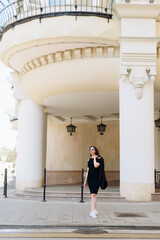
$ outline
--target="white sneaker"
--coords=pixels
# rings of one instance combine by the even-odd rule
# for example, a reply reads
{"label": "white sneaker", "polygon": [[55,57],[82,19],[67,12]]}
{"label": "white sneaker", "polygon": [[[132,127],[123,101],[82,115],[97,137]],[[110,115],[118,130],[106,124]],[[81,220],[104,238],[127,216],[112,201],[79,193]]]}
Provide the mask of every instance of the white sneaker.
{"label": "white sneaker", "polygon": [[97,218],[97,217],[94,211],[91,211],[89,215],[89,216],[93,218]]}
{"label": "white sneaker", "polygon": [[98,215],[98,211],[95,209],[94,208],[95,215]]}

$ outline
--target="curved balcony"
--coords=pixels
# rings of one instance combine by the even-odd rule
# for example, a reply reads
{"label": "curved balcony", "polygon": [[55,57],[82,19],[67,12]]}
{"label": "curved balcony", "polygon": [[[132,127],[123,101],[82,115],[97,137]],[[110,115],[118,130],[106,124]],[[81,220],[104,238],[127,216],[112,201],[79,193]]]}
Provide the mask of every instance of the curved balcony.
{"label": "curved balcony", "polygon": [[35,19],[39,19],[41,21],[42,18],[57,16],[64,16],[62,15],[75,16],[77,19],[77,16],[95,16],[104,18],[111,19],[112,17],[112,6],[113,0],[19,0],[7,6],[0,11],[0,31],[1,35],[9,29],[14,27],[19,24]]}

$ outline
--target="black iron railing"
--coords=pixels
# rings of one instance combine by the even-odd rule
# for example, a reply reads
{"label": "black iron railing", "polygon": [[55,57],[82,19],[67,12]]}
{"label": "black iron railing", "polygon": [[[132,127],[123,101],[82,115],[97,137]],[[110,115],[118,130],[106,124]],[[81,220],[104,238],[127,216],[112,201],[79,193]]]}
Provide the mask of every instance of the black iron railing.
{"label": "black iron railing", "polygon": [[157,171],[155,168],[155,175],[154,173],[155,179],[155,188],[159,188],[160,186],[160,171]]}
{"label": "black iron railing", "polygon": [[96,16],[100,17],[107,18],[108,20],[112,18],[112,4],[113,0],[19,0],[14,2],[6,7],[0,11],[0,31],[1,35],[6,31],[11,28],[18,24],[26,22],[37,18],[41,19],[47,17],[67,15],[76,16]]}

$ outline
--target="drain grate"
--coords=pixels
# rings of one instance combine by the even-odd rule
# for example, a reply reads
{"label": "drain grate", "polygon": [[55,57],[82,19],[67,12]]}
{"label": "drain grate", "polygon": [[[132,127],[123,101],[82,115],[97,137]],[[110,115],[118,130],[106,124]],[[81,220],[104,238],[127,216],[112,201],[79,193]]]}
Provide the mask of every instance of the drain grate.
{"label": "drain grate", "polygon": [[100,228],[92,228],[88,227],[90,228],[83,228],[77,229],[73,232],[75,233],[84,234],[104,234],[109,233],[105,230]]}
{"label": "drain grate", "polygon": [[124,218],[129,217],[135,218],[142,217],[146,217],[148,216],[144,213],[125,213],[117,212],[115,213],[114,213],[116,217]]}

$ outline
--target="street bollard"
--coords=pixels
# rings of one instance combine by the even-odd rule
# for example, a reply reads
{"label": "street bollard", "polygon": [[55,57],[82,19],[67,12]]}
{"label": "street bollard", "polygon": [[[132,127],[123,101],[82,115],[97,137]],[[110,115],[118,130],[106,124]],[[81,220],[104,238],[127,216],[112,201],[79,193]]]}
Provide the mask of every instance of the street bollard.
{"label": "street bollard", "polygon": [[155,189],[156,187],[156,179],[157,181],[156,176],[156,168],[154,171],[155,184]]}
{"label": "street bollard", "polygon": [[6,199],[7,197],[7,168],[5,168],[4,181],[4,189],[3,194]]}
{"label": "street bollard", "polygon": [[45,200],[46,196],[46,168],[44,168],[44,179],[43,192],[43,198],[42,202],[46,202],[46,198]]}
{"label": "street bollard", "polygon": [[4,182],[3,193],[3,197],[5,194],[5,171],[4,173],[4,180],[3,184]]}
{"label": "street bollard", "polygon": [[83,187],[84,181],[84,169],[82,169],[82,179],[81,192],[81,198],[80,203],[84,203],[83,198],[83,193],[84,185]]}

